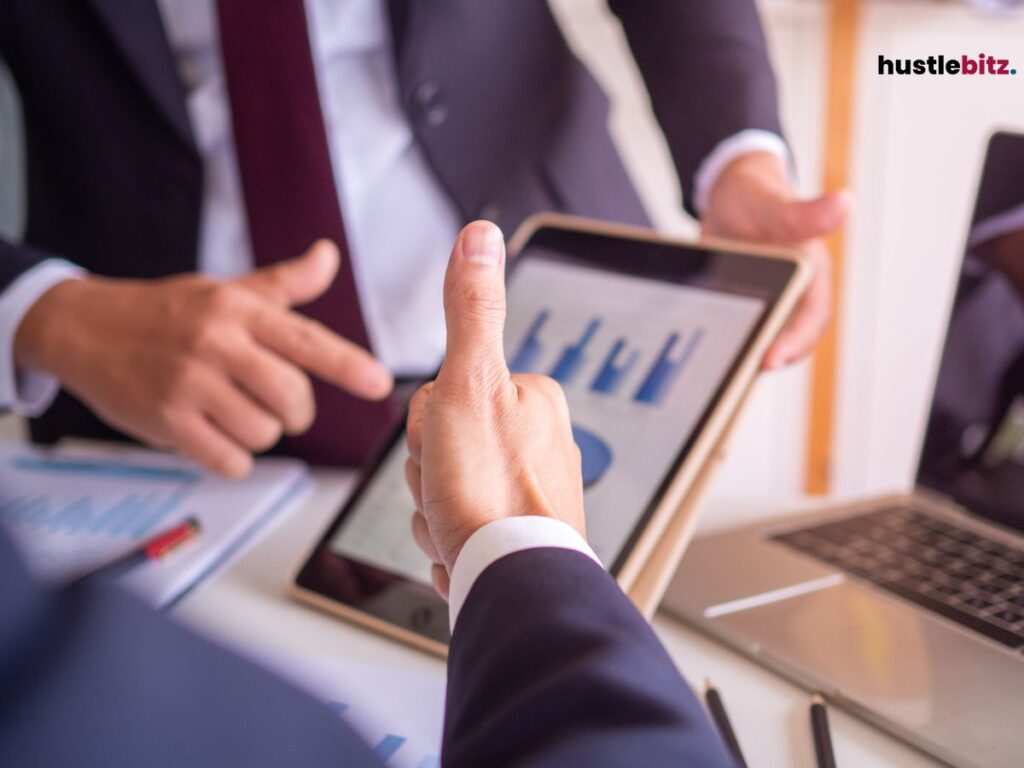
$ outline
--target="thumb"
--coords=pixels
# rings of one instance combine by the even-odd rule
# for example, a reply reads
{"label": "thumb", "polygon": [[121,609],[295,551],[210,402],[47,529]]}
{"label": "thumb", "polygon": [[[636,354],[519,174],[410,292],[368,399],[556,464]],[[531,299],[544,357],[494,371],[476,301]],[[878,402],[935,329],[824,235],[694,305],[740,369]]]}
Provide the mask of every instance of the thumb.
{"label": "thumb", "polygon": [[848,215],[852,204],[852,197],[847,190],[839,190],[808,200],[795,200],[778,203],[780,207],[769,228],[775,239],[781,242],[797,243],[822,237],[841,227]]}
{"label": "thumb", "polygon": [[446,274],[444,289],[444,302],[447,332],[447,351],[440,378],[468,381],[491,381],[500,376],[508,376],[503,347],[503,332],[506,313],[504,275],[505,248],[501,231],[493,223],[475,220],[464,228],[455,243]]}
{"label": "thumb", "polygon": [[276,304],[284,306],[301,305],[312,301],[321,295],[332,283],[337,273],[340,259],[336,245],[329,240],[321,239],[314,243],[305,253],[300,256],[258,269],[239,279],[235,282]]}

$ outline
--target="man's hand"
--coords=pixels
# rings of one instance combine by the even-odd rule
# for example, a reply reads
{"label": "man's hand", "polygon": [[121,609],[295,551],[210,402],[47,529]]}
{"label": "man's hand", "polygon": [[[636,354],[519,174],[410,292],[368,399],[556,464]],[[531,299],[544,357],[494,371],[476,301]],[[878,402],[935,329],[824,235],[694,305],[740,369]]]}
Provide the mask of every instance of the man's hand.
{"label": "man's hand", "polygon": [[433,562],[434,586],[446,597],[451,570],[465,541],[479,528],[491,521],[514,516],[539,515],[563,520],[584,535],[583,493],[579,450],[573,440],[567,403],[559,384],[544,376],[509,374],[502,345],[505,318],[504,249],[500,230],[488,222],[474,222],[464,229],[455,244],[443,289],[447,326],[447,356],[436,381],[421,388],[411,401],[408,428],[409,458],[405,469],[418,511],[412,521],[415,540]]}
{"label": "man's hand", "polygon": [[764,361],[765,368],[778,368],[809,354],[826,326],[831,310],[831,262],[822,238],[841,227],[848,216],[852,200],[848,192],[842,190],[809,200],[798,200],[790,185],[783,162],[774,154],[754,151],[730,163],[715,182],[702,221],[703,234],[766,243],[800,246],[813,258],[815,271],[811,285],[789,322],[769,350]]}
{"label": "man's hand", "polygon": [[175,449],[221,475],[240,478],[251,469],[252,454],[273,446],[283,434],[299,434],[310,427],[316,411],[307,371],[362,398],[377,400],[387,396],[392,386],[391,374],[369,353],[289,308],[314,300],[331,285],[340,261],[335,245],[321,240],[301,257],[255,271],[238,279],[223,282],[194,274],[150,281],[96,278],[63,281],[45,293],[27,313],[15,336],[15,363],[20,367],[50,373],[111,425],[153,446]]}

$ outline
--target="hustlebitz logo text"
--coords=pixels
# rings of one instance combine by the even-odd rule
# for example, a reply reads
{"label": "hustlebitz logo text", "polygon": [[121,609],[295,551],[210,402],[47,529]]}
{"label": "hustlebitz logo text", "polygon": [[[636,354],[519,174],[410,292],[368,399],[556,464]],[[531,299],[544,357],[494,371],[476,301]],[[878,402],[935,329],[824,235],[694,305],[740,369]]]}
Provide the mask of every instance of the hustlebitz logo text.
{"label": "hustlebitz logo text", "polygon": [[1017,69],[1011,64],[1010,60],[981,53],[977,55],[932,55],[925,58],[891,58],[884,55],[878,55],[878,75],[950,75],[983,76],[1008,76],[1017,74]]}

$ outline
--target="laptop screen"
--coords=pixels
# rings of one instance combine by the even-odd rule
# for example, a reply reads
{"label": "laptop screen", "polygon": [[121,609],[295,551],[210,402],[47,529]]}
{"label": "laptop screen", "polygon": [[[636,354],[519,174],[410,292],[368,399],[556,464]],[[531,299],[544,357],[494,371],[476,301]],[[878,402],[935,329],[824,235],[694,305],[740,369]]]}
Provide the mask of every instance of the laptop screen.
{"label": "laptop screen", "polygon": [[990,140],[949,324],[918,471],[918,483],[951,497],[969,510],[1015,528],[1024,529],[1024,135],[998,133]]}

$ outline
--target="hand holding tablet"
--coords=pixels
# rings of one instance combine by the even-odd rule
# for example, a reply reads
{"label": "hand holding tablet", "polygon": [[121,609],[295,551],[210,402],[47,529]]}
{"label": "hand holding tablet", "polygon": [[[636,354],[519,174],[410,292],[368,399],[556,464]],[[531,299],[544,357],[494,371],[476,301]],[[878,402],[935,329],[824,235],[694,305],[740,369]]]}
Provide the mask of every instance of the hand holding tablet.
{"label": "hand holding tablet", "polygon": [[450,574],[464,542],[477,530],[490,522],[514,516],[537,515],[561,520],[585,535],[580,453],[573,440],[568,407],[562,389],[552,378],[530,374],[511,374],[505,362],[502,340],[505,322],[504,249],[501,233],[492,223],[475,222],[463,229],[453,251],[444,284],[448,351],[436,381],[423,386],[412,399],[408,416],[406,478],[416,505],[412,528],[416,543],[431,561],[434,587],[447,598]]}

